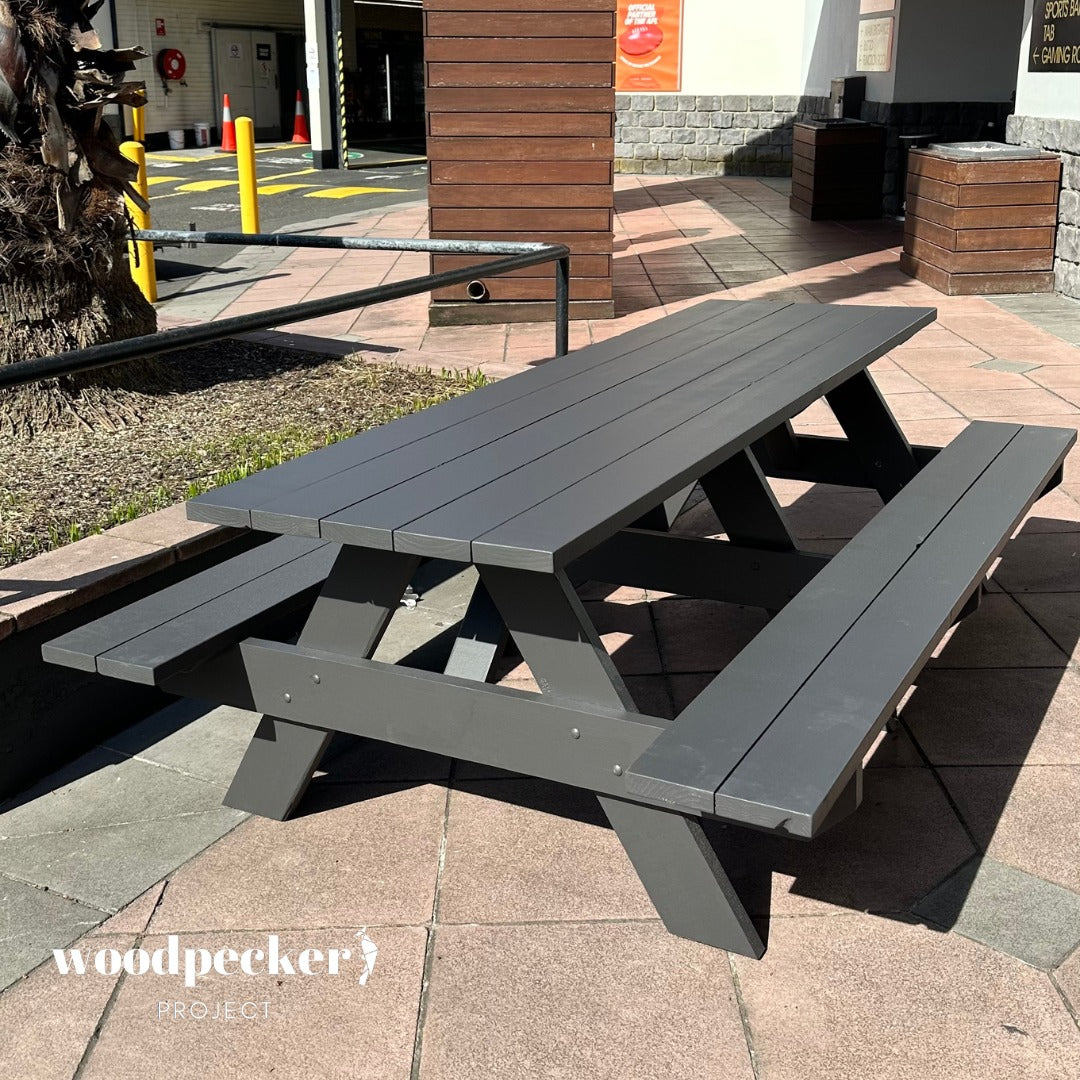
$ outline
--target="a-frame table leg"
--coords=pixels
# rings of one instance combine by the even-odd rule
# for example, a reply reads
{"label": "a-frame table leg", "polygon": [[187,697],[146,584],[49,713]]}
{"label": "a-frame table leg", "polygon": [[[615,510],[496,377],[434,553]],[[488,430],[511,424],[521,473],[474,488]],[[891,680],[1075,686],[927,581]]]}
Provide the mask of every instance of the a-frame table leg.
{"label": "a-frame table leg", "polygon": [[[414,556],[345,546],[340,553],[299,637],[299,645],[365,659],[373,654],[420,560]],[[287,818],[301,799],[333,733],[264,714],[225,797],[225,805],[278,820]]]}
{"label": "a-frame table leg", "polygon": [[[760,957],[765,947],[696,817],[602,795],[600,802],[667,928],[674,934],[745,955]],[[633,702],[565,573],[543,574],[497,567],[480,567],[481,578],[543,693],[559,699],[633,710]],[[613,760],[613,771],[627,765]]]}

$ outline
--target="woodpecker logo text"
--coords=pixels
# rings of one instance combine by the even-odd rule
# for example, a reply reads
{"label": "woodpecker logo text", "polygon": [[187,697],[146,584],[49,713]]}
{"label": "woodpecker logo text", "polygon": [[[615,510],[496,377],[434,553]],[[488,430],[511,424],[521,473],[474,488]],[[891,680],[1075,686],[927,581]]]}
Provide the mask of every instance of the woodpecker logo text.
{"label": "woodpecker logo text", "polygon": [[360,985],[366,985],[375,965],[377,948],[375,944],[362,929],[356,935],[359,944],[354,948],[307,948],[289,951],[281,948],[278,935],[268,935],[265,948],[248,948],[241,951],[231,948],[222,948],[214,952],[204,948],[181,948],[177,935],[169,935],[164,946],[151,951],[141,948],[121,952],[114,948],[103,948],[96,951],[73,949],[53,949],[54,960],[60,974],[83,976],[92,971],[105,976],[128,975],[182,976],[186,987],[195,987],[199,977],[220,976],[244,976],[303,977],[352,975]]}

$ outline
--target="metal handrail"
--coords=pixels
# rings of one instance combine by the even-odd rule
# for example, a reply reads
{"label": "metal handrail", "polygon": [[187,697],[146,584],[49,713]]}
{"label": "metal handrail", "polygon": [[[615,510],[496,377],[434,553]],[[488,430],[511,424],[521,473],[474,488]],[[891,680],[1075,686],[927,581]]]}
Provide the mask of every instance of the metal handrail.
{"label": "metal handrail", "polygon": [[184,327],[0,366],[0,389],[101,368],[132,359],[169,352],[245,333],[358,308],[555,260],[555,348],[557,357],[568,352],[569,248],[562,244],[514,242],[306,236],[295,234],[244,234],[141,229],[135,233],[135,240],[178,240],[182,242],[409,251],[451,254],[501,254],[505,257],[470,267],[446,271],[319,299],[188,327]]}

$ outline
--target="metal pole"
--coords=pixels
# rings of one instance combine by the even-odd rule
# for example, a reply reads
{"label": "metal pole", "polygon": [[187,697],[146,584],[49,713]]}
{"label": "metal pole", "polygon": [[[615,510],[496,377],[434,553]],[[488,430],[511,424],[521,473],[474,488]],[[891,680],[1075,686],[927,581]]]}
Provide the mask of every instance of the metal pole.
{"label": "metal pole", "polygon": [[[137,239],[128,243],[132,278],[148,302],[153,304],[157,299],[156,275],[153,246],[151,242]],[[122,144],[121,153],[138,166],[138,174],[133,184],[145,201],[148,197],[148,190],[144,146],[139,142],[129,141]],[[141,231],[151,225],[149,211],[143,209],[131,200],[125,198],[133,224]]]}
{"label": "metal pole", "polygon": [[240,117],[236,121],[237,157],[242,228],[244,233],[259,233],[260,229],[256,171],[254,132],[252,118]]}
{"label": "metal pole", "polygon": [[555,356],[565,356],[569,350],[569,291],[570,259],[568,254],[555,261]]}
{"label": "metal pole", "polygon": [[319,317],[430,291],[435,288],[467,282],[477,277],[490,276],[549,261],[552,253],[541,245],[536,245],[540,250],[524,252],[490,262],[325,298],[183,328],[111,342],[81,350],[0,366],[0,388],[107,367],[122,361],[203,344],[235,335]]}

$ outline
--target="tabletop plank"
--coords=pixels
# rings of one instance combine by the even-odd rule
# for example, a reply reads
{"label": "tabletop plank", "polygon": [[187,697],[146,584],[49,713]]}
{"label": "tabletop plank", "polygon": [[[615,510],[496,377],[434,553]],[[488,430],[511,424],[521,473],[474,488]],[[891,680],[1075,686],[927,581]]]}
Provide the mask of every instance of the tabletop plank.
{"label": "tabletop plank", "polygon": [[[589,476],[691,421],[702,411],[745,392],[747,387],[789,371],[803,356],[831,346],[842,334],[874,317],[867,308],[852,307],[818,310],[817,318],[794,327],[789,324],[802,312],[814,313],[821,305],[799,305],[770,322],[773,337],[750,349],[732,348],[738,353],[697,380],[649,402],[636,411],[603,426],[453,502],[434,513],[407,524],[395,533],[394,544],[399,551],[440,550],[447,557],[472,558],[471,542],[560,491],[584,482]],[[743,417],[732,415],[728,430],[702,430],[697,441],[702,454],[739,431]],[[449,555],[454,548],[469,554]],[[580,515],[567,525],[576,528]]]}
{"label": "tabletop plank", "polygon": [[[366,544],[380,531],[387,542],[392,533],[395,550],[414,551],[401,543],[403,525],[409,537],[426,533],[467,541],[503,519],[522,499],[536,501],[535,490],[554,491],[547,477],[555,470],[562,487],[594,470],[597,457],[618,456],[640,443],[642,429],[653,423],[669,424],[675,402],[693,403],[717,398],[744,384],[751,371],[767,370],[769,363],[782,363],[789,351],[775,342],[828,321],[819,305],[793,305],[767,318],[709,341],[678,359],[595,395],[367,501],[357,503],[323,520],[321,533],[325,538],[350,535],[350,542],[358,542],[353,528],[360,527]],[[467,548],[463,551],[444,550],[444,558],[469,558]],[[827,338],[836,332],[825,328],[818,335]],[[419,540],[426,554],[432,547]]]}
{"label": "tabletop plank", "polygon": [[665,341],[706,320],[718,317],[721,308],[732,314],[740,304],[710,300],[620,336],[549,361],[537,367],[392,422],[190,499],[185,506],[190,519],[239,527],[251,526],[251,511],[291,491],[299,491],[362,463],[373,461],[438,432],[464,424],[498,406],[538,392],[622,355],[629,348],[639,348]]}
{"label": "tabletop plank", "polygon": [[[749,305],[711,304],[712,316],[673,335],[645,341],[633,348],[616,351],[604,362],[590,365],[543,389],[486,409],[474,423],[455,425],[398,448],[394,453],[335,473],[326,479],[266,502],[251,511],[252,526],[269,531],[314,537],[320,535],[319,519],[342,513],[346,508],[386,492],[394,492],[397,499],[413,500],[413,511],[393,523],[400,524],[438,505],[455,492],[441,480],[452,464],[468,455],[467,476],[476,478],[473,484],[485,482],[490,467],[481,463],[489,459],[497,465],[520,458],[519,440],[538,429],[547,437],[562,429],[568,415],[601,408],[601,401],[619,395],[645,378],[655,397],[680,376],[683,358],[697,347],[725,338],[745,328],[776,317],[777,305],[762,303]],[[390,549],[389,530],[383,540],[366,536],[368,545]],[[436,493],[425,498],[417,487]]]}
{"label": "tabletop plank", "polygon": [[657,503],[803,409],[936,318],[935,309],[911,308],[862,308],[873,316],[783,368],[777,377],[758,380],[731,397],[714,404],[704,402],[698,412],[625,455],[598,468],[592,474],[523,511],[472,541],[472,559],[477,562],[548,571],[577,557]]}

